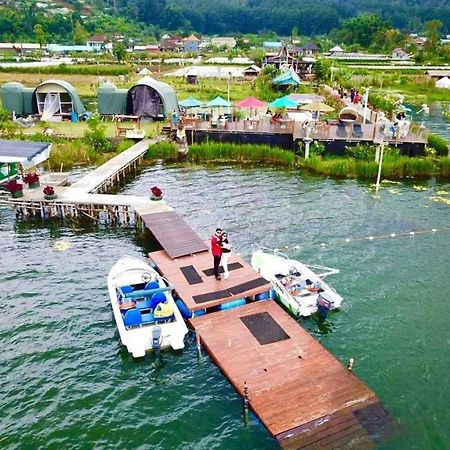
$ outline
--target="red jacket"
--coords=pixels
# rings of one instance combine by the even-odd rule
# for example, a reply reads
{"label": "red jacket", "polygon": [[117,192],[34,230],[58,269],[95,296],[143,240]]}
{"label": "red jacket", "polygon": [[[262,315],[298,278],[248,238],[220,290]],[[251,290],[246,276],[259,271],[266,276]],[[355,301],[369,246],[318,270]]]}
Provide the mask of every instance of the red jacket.
{"label": "red jacket", "polygon": [[214,234],[211,238],[211,249],[213,256],[221,256],[222,254],[222,249],[219,245],[219,238],[215,235]]}

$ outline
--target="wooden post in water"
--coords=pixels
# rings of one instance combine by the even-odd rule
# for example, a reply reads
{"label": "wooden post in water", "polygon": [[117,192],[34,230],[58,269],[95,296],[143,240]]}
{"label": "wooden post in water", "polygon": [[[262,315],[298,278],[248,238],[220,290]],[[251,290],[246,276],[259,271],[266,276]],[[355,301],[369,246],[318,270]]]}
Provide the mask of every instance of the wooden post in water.
{"label": "wooden post in water", "polygon": [[249,420],[249,408],[250,400],[248,392],[248,386],[245,380],[244,382],[243,395],[243,410],[244,426],[248,426]]}

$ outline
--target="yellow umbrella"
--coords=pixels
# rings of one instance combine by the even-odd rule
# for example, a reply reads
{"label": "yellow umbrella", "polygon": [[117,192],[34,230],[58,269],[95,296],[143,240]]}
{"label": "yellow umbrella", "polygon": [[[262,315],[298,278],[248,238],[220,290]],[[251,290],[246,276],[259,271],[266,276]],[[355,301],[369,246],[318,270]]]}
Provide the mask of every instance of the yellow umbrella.
{"label": "yellow umbrella", "polygon": [[320,112],[329,112],[334,110],[335,109],[331,107],[320,101],[315,101],[304,105],[299,108],[301,110],[309,111],[318,113],[318,117],[316,118],[320,118],[319,117]]}

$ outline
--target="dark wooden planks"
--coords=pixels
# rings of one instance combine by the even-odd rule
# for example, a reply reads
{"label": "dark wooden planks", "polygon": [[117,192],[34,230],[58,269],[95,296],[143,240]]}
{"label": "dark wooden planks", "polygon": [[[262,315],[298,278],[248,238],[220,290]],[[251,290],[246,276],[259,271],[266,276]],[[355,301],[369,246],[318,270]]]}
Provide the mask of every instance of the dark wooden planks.
{"label": "dark wooden planks", "polygon": [[208,247],[179,215],[174,211],[165,212],[142,215],[142,219],[146,226],[155,237],[166,252],[172,259],[201,252],[207,251]]}

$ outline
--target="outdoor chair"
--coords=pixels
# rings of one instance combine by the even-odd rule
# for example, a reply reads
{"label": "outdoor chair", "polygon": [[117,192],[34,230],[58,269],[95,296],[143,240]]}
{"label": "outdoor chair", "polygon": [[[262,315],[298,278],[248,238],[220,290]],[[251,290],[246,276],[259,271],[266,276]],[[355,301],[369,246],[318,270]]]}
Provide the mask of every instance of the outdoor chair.
{"label": "outdoor chair", "polygon": [[352,136],[356,138],[362,138],[363,136],[363,131],[361,126],[362,125],[358,123],[354,123],[353,126]]}
{"label": "outdoor chair", "polygon": [[343,137],[347,138],[347,132],[345,124],[341,122],[339,122],[337,126],[336,135],[339,137]]}

